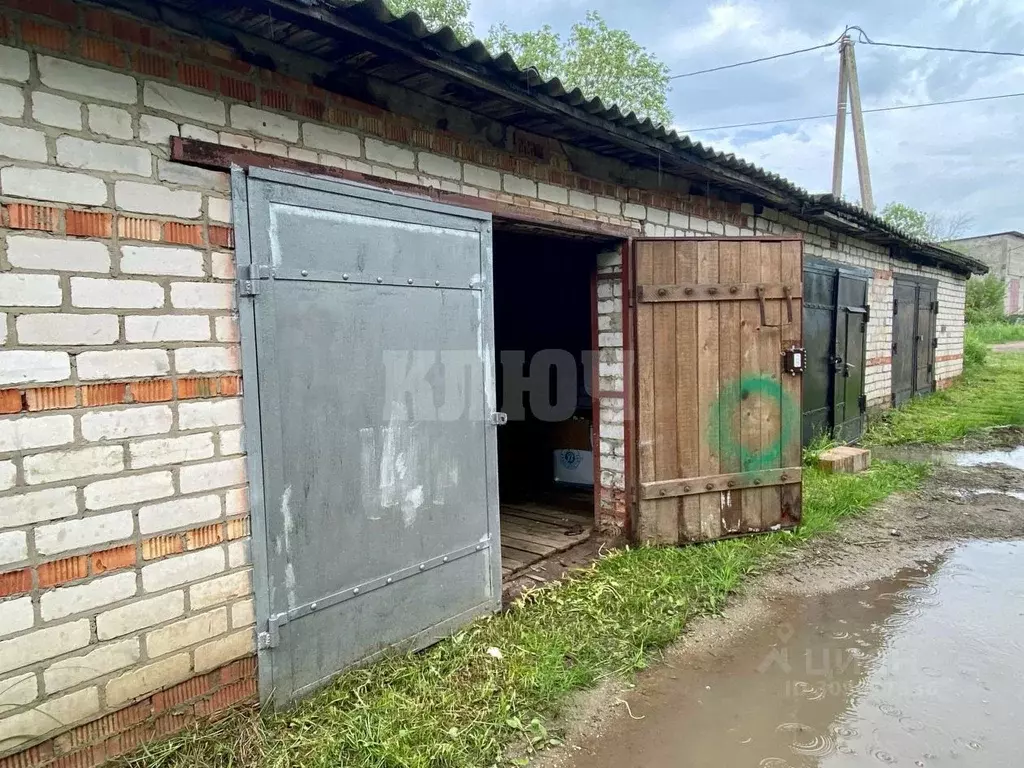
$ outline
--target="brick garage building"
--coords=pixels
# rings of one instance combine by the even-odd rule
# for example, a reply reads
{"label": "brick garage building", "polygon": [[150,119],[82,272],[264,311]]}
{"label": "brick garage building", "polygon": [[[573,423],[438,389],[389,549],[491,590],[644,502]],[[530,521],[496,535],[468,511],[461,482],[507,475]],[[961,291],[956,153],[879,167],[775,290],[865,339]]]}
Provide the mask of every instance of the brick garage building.
{"label": "brick garage building", "polygon": [[865,270],[871,314],[866,333],[863,395],[869,408],[887,408],[892,399],[893,290],[901,277],[932,282],[937,308],[932,384],[942,387],[962,372],[964,280],[984,267],[970,259],[902,236],[854,206],[806,193],[774,175],[660,131],[486,56],[477,44],[462,50],[448,30],[431,36],[414,17],[395,22],[381,6],[274,2],[274,19],[203,3],[77,4],[64,0],[1,0],[0,10],[0,468],[0,742],[2,767],[93,765],[257,694],[257,607],[267,591],[259,557],[253,582],[246,447],[260,436],[243,435],[240,340],[229,163],[338,177],[494,215],[496,241],[539,253],[556,241],[588,250],[594,349],[595,514],[598,527],[628,532],[632,332],[628,237],[798,236],[806,255]]}

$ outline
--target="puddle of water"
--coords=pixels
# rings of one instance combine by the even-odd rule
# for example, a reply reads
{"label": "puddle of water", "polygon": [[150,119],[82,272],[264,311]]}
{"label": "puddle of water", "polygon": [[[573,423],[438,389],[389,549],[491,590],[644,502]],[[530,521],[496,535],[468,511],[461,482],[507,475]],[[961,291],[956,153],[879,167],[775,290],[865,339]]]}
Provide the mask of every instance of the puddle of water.
{"label": "puddle of water", "polygon": [[1002,491],[994,489],[979,489],[967,492],[970,497],[978,496],[987,494],[1007,496],[1024,501],[1024,491]]}
{"label": "puddle of water", "polygon": [[738,635],[733,641],[677,668],[660,668],[631,698],[631,715],[615,719],[600,738],[576,754],[567,765],[583,768],[790,768],[872,766],[882,763],[915,766],[967,765],[989,768],[1020,764],[1020,728],[1024,718],[1024,552],[1023,544],[975,542],[924,568],[855,589],[822,596],[788,598],[772,605],[773,619]]}
{"label": "puddle of water", "polygon": [[1004,464],[1024,471],[1024,446],[1019,446],[1011,450],[1000,450],[980,452],[963,452],[954,454],[954,463],[959,466],[970,467],[991,464]]}
{"label": "puddle of water", "polygon": [[880,459],[920,462],[931,462],[943,464],[951,464],[963,467],[973,467],[994,464],[1000,464],[1024,471],[1024,445],[1006,450],[963,452],[952,452],[921,446],[902,446],[894,447],[878,446],[872,448],[873,457]]}

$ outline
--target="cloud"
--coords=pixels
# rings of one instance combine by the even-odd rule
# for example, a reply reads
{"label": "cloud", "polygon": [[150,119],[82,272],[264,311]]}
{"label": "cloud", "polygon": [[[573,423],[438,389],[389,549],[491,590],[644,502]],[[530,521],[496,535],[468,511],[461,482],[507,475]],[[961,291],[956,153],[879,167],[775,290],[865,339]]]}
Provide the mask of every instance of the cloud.
{"label": "cloud", "polygon": [[[800,0],[572,0],[557,3],[540,0],[474,0],[473,18],[481,35],[492,22],[503,20],[515,28],[536,28],[547,22],[563,33],[590,8],[600,11],[611,25],[627,30],[679,74],[817,45],[836,38],[847,24],[858,24],[877,41],[1017,51],[1024,36],[1023,0],[858,0],[857,4]],[[1024,229],[1018,188],[1024,175],[1024,98],[866,115],[867,139],[876,203],[899,200],[937,214],[966,210],[974,216],[974,232]],[[679,128],[694,128],[830,113],[835,111],[838,61],[836,48],[830,48],[729,70],[672,81],[668,101]],[[1024,71],[1018,59],[857,45],[857,58],[864,108],[1024,91]],[[697,134],[694,138],[778,173],[812,191],[827,191],[831,185],[833,120],[821,120]],[[859,198],[852,142],[848,132],[843,191],[850,200]]]}

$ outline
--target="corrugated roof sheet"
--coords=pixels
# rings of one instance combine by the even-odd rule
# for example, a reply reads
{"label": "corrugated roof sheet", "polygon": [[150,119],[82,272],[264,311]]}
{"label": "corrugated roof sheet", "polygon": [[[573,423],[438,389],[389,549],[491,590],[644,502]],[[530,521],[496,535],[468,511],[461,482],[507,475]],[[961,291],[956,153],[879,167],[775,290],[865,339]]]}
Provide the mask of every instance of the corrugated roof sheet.
{"label": "corrugated roof sheet", "polygon": [[[543,79],[535,69],[520,69],[511,56],[503,52],[495,58],[479,39],[464,44],[449,26],[432,31],[415,11],[397,18],[381,0],[261,0],[255,3],[214,2],[193,0],[162,0],[187,14],[176,18],[174,23],[209,13],[219,24],[240,25],[247,33],[276,44],[298,43],[307,55],[317,56],[316,41],[322,39],[350,46],[351,41],[342,30],[361,29],[367,38],[390,39],[406,48],[407,55],[429,62],[444,60],[444,77],[476,88],[483,78],[496,86],[495,94],[506,88],[510,104],[534,101],[538,115],[571,136],[585,122],[589,135],[579,134],[580,145],[626,162],[630,153],[656,159],[659,170],[664,153],[669,153],[679,164],[699,169],[698,176],[743,193],[770,206],[780,207],[800,218],[873,242],[903,249],[900,257],[928,264],[941,264],[957,271],[983,273],[988,269],[983,263],[955,251],[908,236],[858,206],[825,194],[814,194],[731,153],[724,153],[620,109],[596,97],[588,98],[579,88],[568,89],[558,78]],[[276,9],[307,32],[279,40],[278,25],[272,23]],[[137,0],[99,0],[113,5],[135,7]],[[319,23],[325,17],[333,17],[338,26]],[[384,51],[370,47],[371,58]],[[593,146],[596,137],[602,146]],[[336,62],[338,50],[330,58]]]}
{"label": "corrugated roof sheet", "polygon": [[614,104],[607,105],[598,97],[588,97],[578,88],[569,89],[557,78],[543,79],[535,69],[520,69],[512,57],[504,51],[495,57],[479,39],[464,44],[450,27],[431,30],[415,11],[399,17],[394,15],[382,0],[300,0],[308,5],[327,7],[358,16],[364,21],[391,29],[440,49],[509,81],[560,101],[620,128],[666,143],[681,154],[690,155],[768,185],[781,194],[807,207],[823,209],[838,216],[845,217],[870,230],[893,237],[906,248],[958,269],[984,274],[988,269],[982,262],[950,249],[918,239],[900,231],[861,207],[828,194],[813,194],[776,173],[770,172],[731,153],[724,153],[654,123],[649,119],[640,119],[634,112],[624,113]]}

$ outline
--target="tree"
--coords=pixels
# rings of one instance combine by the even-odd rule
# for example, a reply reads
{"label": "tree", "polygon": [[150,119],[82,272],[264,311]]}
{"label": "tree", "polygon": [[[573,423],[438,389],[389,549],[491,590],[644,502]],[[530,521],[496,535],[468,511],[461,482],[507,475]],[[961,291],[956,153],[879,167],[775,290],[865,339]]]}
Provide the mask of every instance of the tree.
{"label": "tree", "polygon": [[671,113],[667,107],[668,67],[642,46],[625,30],[611,29],[597,11],[588,11],[584,21],[574,24],[566,42],[547,25],[534,32],[514,32],[505,24],[494,25],[488,34],[487,44],[492,53],[508,52],[521,68],[535,67],[544,78],[558,77],[567,88],[579,87],[586,96],[598,96],[609,105],[616,104],[623,113],[634,112],[641,117],[648,117],[656,123],[666,124],[671,122]]}
{"label": "tree", "polygon": [[927,242],[943,242],[955,239],[963,234],[969,227],[972,219],[970,215],[963,212],[946,216],[935,214],[928,214],[905,204],[892,202],[885,206],[880,213],[881,218],[887,223],[905,234]]}
{"label": "tree", "polygon": [[461,41],[467,44],[473,37],[473,27],[468,17],[470,6],[470,0],[385,0],[389,8],[395,15],[400,17],[411,11],[417,12],[422,18],[428,27],[435,30],[445,26],[450,26]]}

